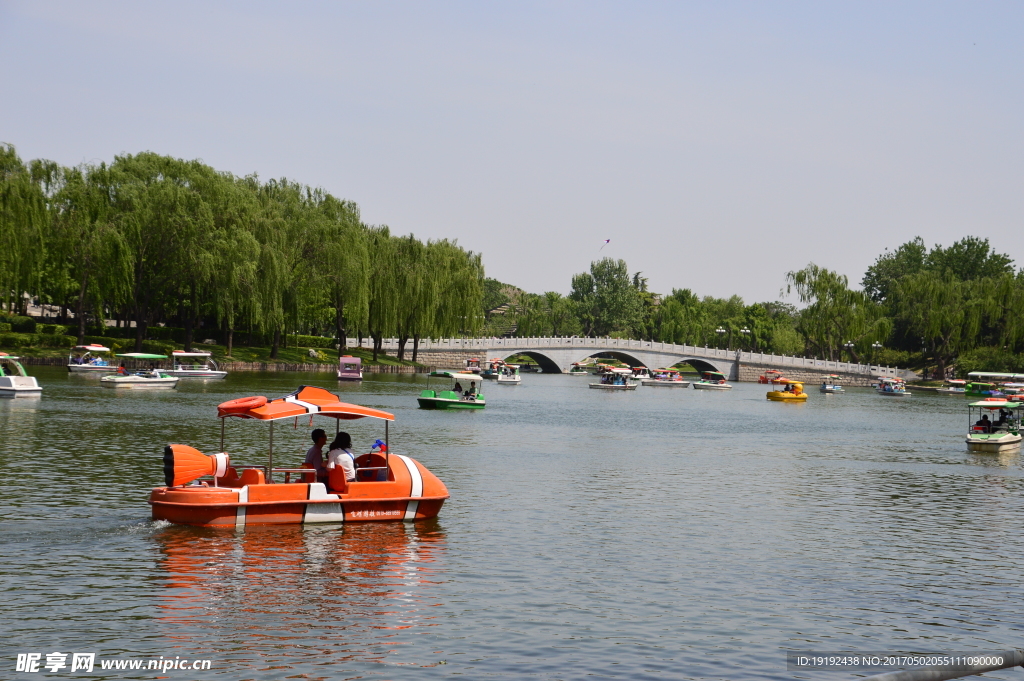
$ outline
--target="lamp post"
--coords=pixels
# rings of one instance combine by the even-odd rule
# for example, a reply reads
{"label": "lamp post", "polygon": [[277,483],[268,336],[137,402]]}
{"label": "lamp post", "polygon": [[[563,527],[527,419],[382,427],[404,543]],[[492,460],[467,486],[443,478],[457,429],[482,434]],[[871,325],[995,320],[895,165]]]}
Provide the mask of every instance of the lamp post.
{"label": "lamp post", "polygon": [[751,331],[748,327],[744,327],[739,331],[743,335],[745,339],[745,343],[748,343],[750,337]]}
{"label": "lamp post", "polygon": [[881,343],[875,342],[871,344],[872,350],[872,360],[874,361],[877,350],[883,347]]}
{"label": "lamp post", "polygon": [[722,334],[726,334],[726,330],[720,326],[716,329],[716,333],[718,334],[719,338],[719,348],[721,344]]}
{"label": "lamp post", "polygon": [[850,356],[850,361],[853,361],[852,353],[852,349],[856,346],[852,341],[847,341],[843,346],[847,351]]}

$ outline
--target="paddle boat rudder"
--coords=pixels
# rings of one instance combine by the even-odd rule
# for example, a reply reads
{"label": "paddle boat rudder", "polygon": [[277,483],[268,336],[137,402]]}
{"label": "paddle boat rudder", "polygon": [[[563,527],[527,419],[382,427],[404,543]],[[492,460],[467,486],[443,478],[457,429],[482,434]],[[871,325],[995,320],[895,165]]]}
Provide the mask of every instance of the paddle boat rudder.
{"label": "paddle boat rudder", "polygon": [[[415,459],[390,451],[388,426],[395,416],[380,410],[341,402],[338,396],[320,387],[300,386],[295,392],[273,400],[258,395],[219,404],[217,415],[221,422],[221,451],[224,447],[225,422],[230,418],[270,422],[267,465],[235,465],[226,451],[208,455],[188,445],[170,444],[163,451],[164,486],[154,488],[149,496],[153,519],[185,525],[242,529],[251,525],[413,521],[436,517],[449,494],[443,482]],[[319,481],[310,467],[274,467],[274,424],[278,421],[305,420],[306,416],[335,418],[337,434],[341,420],[372,418],[384,421],[383,440],[377,440],[370,452],[356,457],[356,480],[347,482],[342,467],[329,468],[327,482]]]}

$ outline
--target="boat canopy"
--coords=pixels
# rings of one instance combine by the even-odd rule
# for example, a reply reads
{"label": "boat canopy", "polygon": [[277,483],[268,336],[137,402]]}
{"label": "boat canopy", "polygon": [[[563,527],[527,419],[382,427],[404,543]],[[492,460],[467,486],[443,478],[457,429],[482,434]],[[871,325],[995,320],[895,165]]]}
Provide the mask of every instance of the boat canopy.
{"label": "boat canopy", "polygon": [[81,350],[93,352],[110,352],[110,348],[101,345],[95,344],[89,345],[78,345],[73,347],[72,350]]}
{"label": "boat canopy", "polygon": [[17,356],[10,355],[4,352],[0,352],[0,360],[6,360],[17,361],[21,357]]}
{"label": "boat canopy", "polygon": [[[338,396],[322,388],[311,386],[300,386],[297,390],[283,397],[268,400],[264,397],[245,398],[224,403],[218,406],[218,418],[235,417],[271,421],[308,415],[321,415],[346,420],[351,420],[369,417],[392,421],[396,418],[393,414],[380,410],[342,402]],[[247,408],[247,403],[254,405]]]}
{"label": "boat canopy", "polygon": [[1024,403],[1018,402],[1013,402],[1002,399],[989,399],[971,403],[967,406],[973,407],[977,407],[989,409],[1009,409],[1018,410],[1024,408]]}
{"label": "boat canopy", "polygon": [[716,371],[704,371],[701,376],[708,377],[712,376],[717,377],[721,377],[721,379],[725,379],[724,374]]}
{"label": "boat canopy", "polygon": [[481,379],[478,374],[458,371],[445,371],[432,371],[428,376],[437,377],[443,377],[457,379],[473,380],[473,381]]}
{"label": "boat canopy", "polygon": [[835,374],[829,374],[828,377],[829,378],[837,379],[841,377],[840,376]]}
{"label": "boat canopy", "polygon": [[172,353],[173,357],[210,357],[212,353],[204,351],[194,352],[189,352],[174,350]]}
{"label": "boat canopy", "polygon": [[1015,380],[1020,381],[1024,380],[1024,374],[1000,372],[988,372],[976,371],[968,373],[968,379],[980,379],[994,381],[1011,381]]}
{"label": "boat canopy", "polygon": [[134,352],[130,353],[116,354],[117,357],[125,357],[133,359],[167,359],[166,355],[157,354],[141,353],[137,353]]}
{"label": "boat canopy", "polygon": [[952,379],[945,381],[945,382],[952,385],[964,385],[966,382],[966,380],[960,379]]}

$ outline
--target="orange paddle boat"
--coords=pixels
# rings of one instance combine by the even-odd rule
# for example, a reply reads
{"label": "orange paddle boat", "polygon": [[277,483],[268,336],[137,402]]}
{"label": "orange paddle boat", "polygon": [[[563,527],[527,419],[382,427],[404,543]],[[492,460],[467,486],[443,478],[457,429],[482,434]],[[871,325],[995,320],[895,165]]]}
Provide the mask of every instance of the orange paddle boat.
{"label": "orange paddle boat", "polygon": [[[233,466],[227,452],[206,455],[188,445],[172,444],[165,447],[163,460],[166,486],[154,488],[149,498],[153,519],[186,525],[243,528],[248,525],[331,523],[377,521],[411,521],[436,517],[449,494],[443,482],[413,458],[396,454],[392,460],[388,445],[388,424],[395,419],[389,412],[341,402],[338,396],[319,387],[302,386],[293,393],[273,400],[258,396],[229,401],[218,406],[218,416],[221,420],[221,450],[223,446],[225,421],[229,418],[252,419],[270,422],[268,465],[264,466]],[[304,417],[323,416],[336,419],[336,431],[340,429],[340,421],[369,417],[383,420],[385,426],[384,441],[378,440],[371,452],[356,457],[356,481],[346,482],[342,467],[330,469],[328,483],[318,482],[310,468],[275,468],[273,464],[273,439],[274,421]],[[275,474],[284,474],[284,482],[274,480]]]}

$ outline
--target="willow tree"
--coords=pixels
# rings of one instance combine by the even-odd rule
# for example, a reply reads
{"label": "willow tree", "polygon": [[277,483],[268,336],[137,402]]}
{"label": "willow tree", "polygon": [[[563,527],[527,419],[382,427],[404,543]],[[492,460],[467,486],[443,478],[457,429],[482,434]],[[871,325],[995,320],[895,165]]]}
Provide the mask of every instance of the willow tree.
{"label": "willow tree", "polygon": [[946,271],[927,270],[905,277],[899,283],[899,316],[908,323],[911,330],[921,338],[929,353],[938,363],[937,375],[945,376],[946,369],[960,353],[977,345],[983,320],[986,314],[994,310],[990,280],[963,281]]}
{"label": "willow tree", "polygon": [[50,254],[71,282],[78,344],[84,343],[87,310],[90,306],[101,324],[104,318],[104,299],[114,300],[124,296],[129,284],[131,271],[128,246],[112,220],[112,207],[110,199],[110,173],[103,163],[99,167],[87,166],[60,169],[60,183],[51,203],[53,216],[50,237]]}
{"label": "willow tree", "polygon": [[394,264],[391,274],[395,279],[395,284],[402,293],[401,303],[396,307],[396,334],[398,342],[397,358],[404,360],[406,345],[410,339],[430,330],[429,321],[433,306],[436,302],[434,272],[431,272],[428,263],[429,250],[427,246],[411,235],[393,239],[392,243]]}
{"label": "willow tree", "polygon": [[199,192],[175,178],[180,175],[179,161],[147,153],[136,156],[117,157],[111,167],[114,220],[130,260],[131,276],[129,305],[136,323],[135,351],[141,351],[143,342],[156,313],[177,305],[181,284],[187,281],[192,253],[202,235],[212,229],[212,213]]}
{"label": "willow tree", "polygon": [[361,329],[367,323],[369,299],[369,288],[370,268],[367,233],[359,218],[358,208],[354,202],[342,201],[327,195],[318,209],[322,218],[317,224],[310,240],[314,267],[328,304],[332,310],[335,333],[339,343],[339,356],[345,353],[349,328]]}
{"label": "willow tree", "polygon": [[461,335],[473,335],[483,324],[482,304],[484,272],[481,255],[461,248],[455,241],[439,240],[431,242],[431,262],[437,294],[434,309],[431,336],[438,337]]}
{"label": "willow tree", "polygon": [[394,333],[402,293],[397,285],[393,273],[396,263],[395,240],[391,235],[388,226],[369,227],[367,233],[368,255],[371,270],[368,289],[367,322],[367,329],[372,341],[373,360],[377,361],[385,337]]}
{"label": "willow tree", "polygon": [[800,313],[797,329],[804,338],[810,352],[834,361],[838,360],[845,345],[852,342],[855,347],[850,351],[855,361],[859,361],[857,350],[874,341],[885,340],[892,328],[890,317],[886,317],[884,307],[872,300],[865,292],[849,290],[847,277],[810,263],[805,269],[787,272],[787,292],[795,290],[800,301],[808,305]]}
{"label": "willow tree", "polygon": [[44,193],[16,152],[12,145],[0,143],[0,300],[9,312],[26,312],[22,294],[37,289],[47,244],[45,234],[49,217]]}

